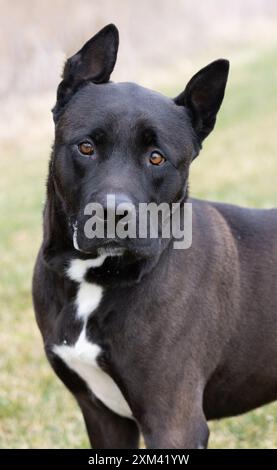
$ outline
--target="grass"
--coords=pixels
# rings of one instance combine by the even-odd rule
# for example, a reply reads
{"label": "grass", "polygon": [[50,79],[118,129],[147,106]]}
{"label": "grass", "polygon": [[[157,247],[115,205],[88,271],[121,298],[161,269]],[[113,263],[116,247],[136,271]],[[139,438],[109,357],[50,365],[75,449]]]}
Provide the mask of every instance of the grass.
{"label": "grass", "polygon": [[[1,258],[0,287],[1,309],[0,352],[1,385],[0,398],[0,448],[77,448],[88,447],[88,442],[79,410],[73,399],[53,373],[44,356],[41,339],[34,320],[30,294],[31,273],[41,237],[41,214],[44,196],[44,186],[50,142],[46,134],[43,138],[36,136],[23,145],[24,136],[2,144],[0,165],[1,183],[0,201],[1,209]],[[233,68],[223,108],[220,114],[215,133],[209,137],[199,158],[193,163],[190,186],[192,195],[204,198],[231,202],[247,206],[268,207],[277,206],[276,179],[276,165],[277,79],[276,50],[255,57],[251,62],[239,64]],[[277,402],[261,408],[243,416],[210,423],[211,432],[210,447],[227,448],[277,448]],[[173,90],[168,90],[170,95],[174,95]]]}

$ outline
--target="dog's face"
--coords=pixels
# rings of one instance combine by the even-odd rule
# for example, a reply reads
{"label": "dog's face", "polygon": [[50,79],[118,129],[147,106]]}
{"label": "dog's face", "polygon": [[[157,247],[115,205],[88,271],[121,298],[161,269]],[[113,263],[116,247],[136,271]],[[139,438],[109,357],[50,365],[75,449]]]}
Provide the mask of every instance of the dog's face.
{"label": "dog's face", "polygon": [[202,141],[214,127],[217,112],[223,99],[228,72],[228,62],[224,60],[214,62],[194,76],[185,89],[176,99],[170,99],[160,94],[131,83],[110,83],[109,78],[115,64],[118,45],[118,34],[114,25],[109,25],[92,38],[81,50],[67,61],[64,71],[63,80],[59,86],[56,105],[53,111],[56,124],[56,135],[51,167],[51,173],[57,194],[67,215],[69,236],[73,239],[75,249],[88,253],[96,254],[102,247],[119,248],[147,257],[158,253],[160,248],[160,239],[123,239],[90,239],[85,236],[84,225],[89,216],[85,214],[85,208],[92,202],[101,204],[107,210],[107,195],[114,195],[115,205],[124,203],[131,204],[137,209],[139,203],[171,203],[185,201],[187,194],[187,185],[190,162],[198,155]]}

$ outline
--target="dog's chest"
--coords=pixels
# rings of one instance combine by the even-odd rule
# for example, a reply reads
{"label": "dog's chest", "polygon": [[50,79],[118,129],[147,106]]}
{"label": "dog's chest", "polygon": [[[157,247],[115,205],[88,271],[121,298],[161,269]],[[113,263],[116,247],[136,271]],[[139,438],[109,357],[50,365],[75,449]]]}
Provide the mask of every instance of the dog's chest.
{"label": "dog's chest", "polygon": [[71,279],[77,282],[79,286],[76,298],[76,315],[83,323],[83,327],[77,341],[72,345],[62,344],[54,346],[54,351],[66,364],[71,369],[76,373],[85,381],[88,387],[95,396],[110,409],[121,416],[132,417],[132,413],[118,386],[109,375],[100,368],[98,364],[97,359],[101,353],[101,348],[96,344],[88,340],[86,333],[86,328],[88,319],[100,304],[103,293],[103,289],[98,285],[89,283],[84,280],[87,269],[100,265],[99,263],[104,261],[105,257],[100,260],[98,258],[94,260],[73,260],[69,269],[68,274]]}

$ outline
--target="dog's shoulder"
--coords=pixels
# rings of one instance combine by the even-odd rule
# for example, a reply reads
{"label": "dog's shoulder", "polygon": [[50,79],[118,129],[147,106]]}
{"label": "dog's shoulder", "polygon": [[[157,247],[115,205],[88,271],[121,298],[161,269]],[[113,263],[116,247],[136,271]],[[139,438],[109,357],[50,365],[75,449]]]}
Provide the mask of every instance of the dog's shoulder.
{"label": "dog's shoulder", "polygon": [[260,209],[244,207],[229,204],[214,202],[209,202],[224,218],[234,233],[242,233],[255,235],[261,235],[270,232],[276,232],[277,226],[277,208],[267,209]]}
{"label": "dog's shoulder", "polygon": [[[242,207],[230,204],[206,201],[192,200],[193,205],[198,212],[205,213],[211,213],[215,211],[223,221],[223,225],[227,227],[237,246],[248,253],[252,252],[255,257],[255,253],[263,253],[266,258],[276,256],[277,252],[277,208],[267,209],[257,209]],[[211,222],[211,226],[215,222]]]}

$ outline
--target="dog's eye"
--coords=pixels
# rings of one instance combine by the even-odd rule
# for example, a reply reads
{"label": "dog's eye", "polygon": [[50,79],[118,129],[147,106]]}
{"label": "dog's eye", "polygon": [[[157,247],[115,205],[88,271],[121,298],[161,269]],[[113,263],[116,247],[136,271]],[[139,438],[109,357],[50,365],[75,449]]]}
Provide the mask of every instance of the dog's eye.
{"label": "dog's eye", "polygon": [[89,156],[93,155],[94,151],[94,148],[92,144],[88,141],[84,141],[79,144],[78,147],[79,150],[82,155]]}
{"label": "dog's eye", "polygon": [[151,154],[150,158],[149,160],[152,165],[157,165],[159,166],[163,164],[166,160],[164,156],[160,153],[156,151],[153,151]]}

